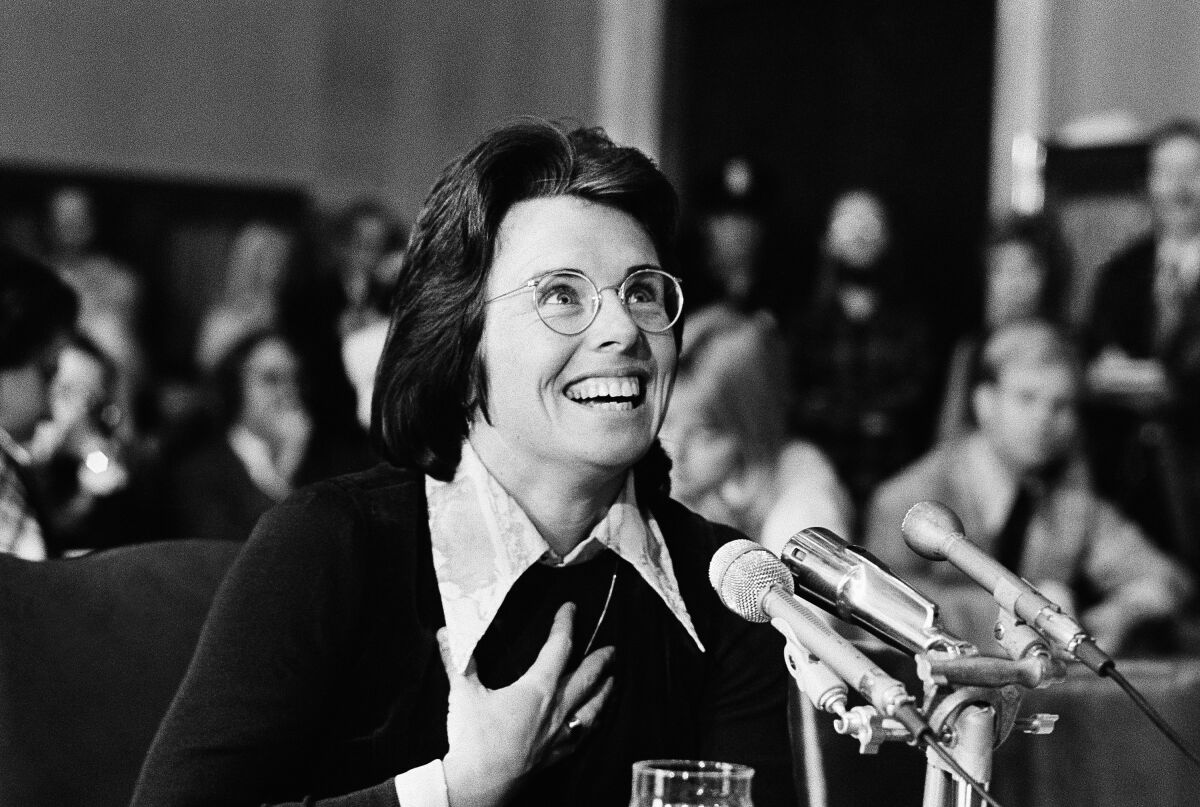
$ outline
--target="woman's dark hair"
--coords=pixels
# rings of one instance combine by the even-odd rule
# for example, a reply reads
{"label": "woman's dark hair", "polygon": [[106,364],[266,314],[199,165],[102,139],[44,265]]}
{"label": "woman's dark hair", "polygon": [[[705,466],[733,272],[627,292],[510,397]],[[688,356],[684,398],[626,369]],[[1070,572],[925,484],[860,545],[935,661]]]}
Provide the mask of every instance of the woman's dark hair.
{"label": "woman's dark hair", "polygon": [[61,334],[68,334],[73,331],[78,309],[77,295],[51,268],[7,246],[0,244],[0,370],[25,366]]}
{"label": "woman's dark hair", "polygon": [[[377,371],[372,407],[372,438],[378,453],[396,465],[418,469],[440,480],[453,478],[473,410],[480,406],[486,417],[487,389],[479,349],[484,323],[484,298],[501,222],[512,206],[527,199],[572,196],[621,210],[637,221],[651,238],[663,269],[676,274],[674,240],[678,202],[672,186],[651,160],[635,148],[617,146],[598,128],[569,131],[542,119],[523,118],[490,132],[473,148],[447,166],[432,189],[415,223],[396,288],[388,336]],[[658,444],[638,465],[639,495],[664,491],[669,462]],[[674,333],[678,347],[681,330],[677,325]]]}
{"label": "woman's dark hair", "polygon": [[1042,293],[1038,305],[1037,316],[1054,321],[1062,318],[1061,310],[1068,271],[1067,248],[1053,220],[1045,215],[1027,215],[1013,214],[991,222],[986,233],[984,243],[985,251],[1009,243],[1023,243],[1033,250],[1041,264],[1044,274]]}
{"label": "woman's dark hair", "polygon": [[238,420],[243,406],[243,385],[246,366],[250,358],[259,347],[268,341],[277,340],[286,345],[295,353],[295,349],[281,331],[274,327],[263,327],[251,331],[237,341],[224,355],[213,372],[213,385],[217,396],[216,407],[217,424],[226,429]]}

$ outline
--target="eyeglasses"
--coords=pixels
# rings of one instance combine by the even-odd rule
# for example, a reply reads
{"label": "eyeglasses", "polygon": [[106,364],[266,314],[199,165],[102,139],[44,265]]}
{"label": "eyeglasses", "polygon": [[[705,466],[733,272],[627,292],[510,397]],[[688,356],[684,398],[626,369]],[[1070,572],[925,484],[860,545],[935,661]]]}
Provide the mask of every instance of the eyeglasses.
{"label": "eyeglasses", "polygon": [[683,305],[681,280],[659,269],[640,269],[631,273],[619,284],[600,288],[586,275],[575,269],[560,269],[532,278],[516,288],[484,301],[488,304],[528,289],[533,289],[535,309],[542,323],[561,335],[575,335],[583,332],[595,321],[600,309],[602,292],[612,288],[636,325],[644,332],[659,333],[669,330],[679,318]]}

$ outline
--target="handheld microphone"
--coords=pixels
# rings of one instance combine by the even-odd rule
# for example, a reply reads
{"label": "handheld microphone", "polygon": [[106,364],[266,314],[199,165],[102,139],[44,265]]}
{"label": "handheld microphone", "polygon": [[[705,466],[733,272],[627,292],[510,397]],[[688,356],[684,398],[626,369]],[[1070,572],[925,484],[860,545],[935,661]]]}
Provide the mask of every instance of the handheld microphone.
{"label": "handheld microphone", "polygon": [[929,730],[902,683],[887,674],[849,642],[831,629],[818,614],[794,597],[791,573],[773,554],[758,544],[747,539],[738,539],[721,546],[710,561],[709,576],[711,584],[726,607],[746,620],[754,622],[783,622],[783,627],[775,625],[786,636],[790,630],[798,642],[864,696],[881,714],[899,719],[916,737]]}
{"label": "handheld microphone", "polygon": [[800,595],[844,620],[860,626],[898,649],[914,653],[943,648],[959,655],[971,652],[972,646],[945,631],[940,624],[937,605],[895,574],[867,550],[850,544],[830,530],[817,527],[802,530],[791,537],[783,547],[780,560],[793,576]]}
{"label": "handheld microphone", "polygon": [[1114,666],[1114,660],[1100,649],[1081,624],[1063,612],[1060,607],[1042,595],[1037,589],[984,552],[965,536],[962,523],[950,509],[938,502],[924,501],[912,506],[903,519],[901,530],[904,540],[915,553],[929,560],[948,560],[991,594],[1000,607],[1031,626],[1101,676]]}

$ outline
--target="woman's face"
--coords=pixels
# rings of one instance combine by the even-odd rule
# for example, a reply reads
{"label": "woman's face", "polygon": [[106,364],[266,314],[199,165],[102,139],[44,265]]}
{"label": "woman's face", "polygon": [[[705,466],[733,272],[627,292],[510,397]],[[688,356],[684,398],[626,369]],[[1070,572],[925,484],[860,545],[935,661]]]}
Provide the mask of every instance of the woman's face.
{"label": "woman's face", "polygon": [[695,509],[700,507],[705,497],[715,494],[723,483],[735,475],[741,456],[736,435],[714,424],[707,411],[703,386],[699,380],[691,379],[677,383],[672,399],[671,411],[663,427],[662,442],[672,461],[671,479],[673,496],[681,502]]}
{"label": "woman's face", "polygon": [[246,358],[242,373],[242,404],[240,421],[253,433],[263,437],[276,433],[285,417],[303,410],[299,379],[299,363],[294,353],[286,343],[277,338],[268,338],[257,345]]}
{"label": "woman's face", "polygon": [[1036,315],[1044,289],[1046,271],[1035,249],[1028,243],[1018,240],[997,243],[989,249],[987,255],[986,319],[993,328],[1004,323]]}
{"label": "woman's face", "polygon": [[65,427],[69,426],[86,418],[107,402],[112,394],[106,382],[104,365],[91,354],[69,344],[59,355],[58,368],[51,387],[51,409],[53,421]]}
{"label": "woman's face", "polygon": [[880,259],[889,246],[890,236],[886,213],[880,201],[871,194],[859,191],[849,193],[841,197],[833,207],[826,237],[826,246],[830,253],[851,268],[860,269],[869,269]]}
{"label": "woman's face", "polygon": [[[676,350],[672,332],[643,333],[611,290],[601,291],[601,307],[593,323],[580,334],[567,336],[554,332],[538,318],[531,289],[488,303],[480,348],[486,374],[489,422],[478,412],[472,423],[471,444],[490,468],[498,463],[524,468],[559,468],[577,475],[581,469],[610,475],[626,470],[649,449],[662,424],[675,374]],[[633,218],[618,210],[569,196],[527,200],[514,205],[502,220],[485,293],[489,300],[549,271],[570,267],[586,274],[599,288],[614,287],[636,268],[659,267],[658,254],[648,235]]]}

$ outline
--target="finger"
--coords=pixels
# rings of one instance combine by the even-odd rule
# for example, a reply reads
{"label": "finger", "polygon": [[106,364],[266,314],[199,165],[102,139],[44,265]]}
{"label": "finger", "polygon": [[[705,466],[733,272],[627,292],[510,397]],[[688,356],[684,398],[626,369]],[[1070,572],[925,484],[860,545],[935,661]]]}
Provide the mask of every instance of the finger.
{"label": "finger", "polygon": [[614,688],[614,679],[610,676],[605,678],[599,687],[573,712],[569,713],[563,721],[551,747],[543,758],[543,764],[551,764],[563,758],[576,749],[587,735],[594,729],[602,711]]}
{"label": "finger", "polygon": [[524,677],[539,677],[546,681],[557,682],[564,670],[572,648],[572,629],[575,610],[575,604],[570,602],[562,604],[556,613],[547,639],[534,662]]}
{"label": "finger", "polygon": [[613,647],[607,646],[596,650],[589,654],[570,675],[562,688],[561,709],[563,714],[570,715],[599,688],[610,669],[615,652]]}
{"label": "finger", "polygon": [[573,715],[579,722],[581,726],[581,730],[575,732],[577,736],[583,734],[596,725],[600,715],[614,688],[614,680],[613,676],[607,676],[602,681],[599,687],[581,704],[574,710]]}

